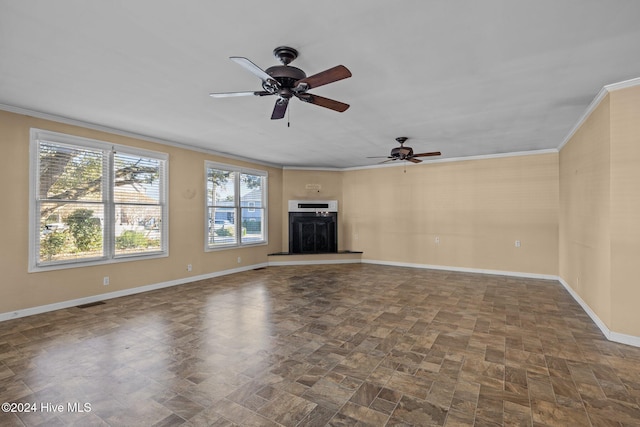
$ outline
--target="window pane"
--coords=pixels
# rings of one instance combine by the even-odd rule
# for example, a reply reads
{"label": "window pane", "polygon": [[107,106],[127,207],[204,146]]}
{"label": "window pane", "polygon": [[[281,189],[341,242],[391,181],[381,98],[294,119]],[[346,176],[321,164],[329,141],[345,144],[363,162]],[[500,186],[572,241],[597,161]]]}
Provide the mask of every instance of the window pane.
{"label": "window pane", "polygon": [[116,204],[115,209],[116,216],[115,229],[115,255],[130,255],[138,253],[155,252],[161,250],[161,232],[162,210],[160,206],[138,205],[128,204],[124,205],[120,204]]}
{"label": "window pane", "polygon": [[128,256],[146,255],[152,257],[165,255],[167,247],[167,186],[165,172],[168,155],[161,153],[37,129],[31,129],[30,148],[30,192],[35,220],[30,223],[29,271],[49,270],[63,264],[68,268],[83,263],[90,265]]}
{"label": "window pane", "polygon": [[236,210],[233,208],[209,208],[209,218],[208,241],[209,245],[221,245],[236,244]]}
{"label": "window pane", "polygon": [[258,208],[262,207],[263,195],[263,186],[264,178],[263,176],[246,174],[242,173],[241,176],[240,193],[241,191],[241,207],[254,207]]}
{"label": "window pane", "polygon": [[150,159],[142,157],[120,153],[115,153],[114,158],[114,202],[119,203],[156,204],[160,204],[160,161],[156,159]]}
{"label": "window pane", "polygon": [[114,154],[114,190],[115,212],[115,256],[121,256],[160,251],[162,238],[162,211],[160,200],[161,161],[140,156],[118,152]]}
{"label": "window pane", "polygon": [[208,224],[206,238],[207,248],[230,247],[236,247],[244,244],[261,243],[266,241],[266,172],[256,171],[244,171],[235,167],[205,162],[207,181],[207,212]]}
{"label": "window pane", "polygon": [[248,208],[242,208],[242,243],[257,243],[265,240],[264,229],[264,209]]}
{"label": "window pane", "polygon": [[235,205],[235,172],[209,168],[207,171],[208,175],[207,180],[207,202],[209,206],[229,206],[231,207]]}
{"label": "window pane", "polygon": [[102,201],[103,154],[100,150],[72,147],[66,145],[47,142],[40,142],[39,147],[39,192],[38,196],[39,200],[48,199]]}
{"label": "window pane", "polygon": [[103,257],[104,226],[103,228],[104,212],[102,204],[79,203],[40,203],[39,262],[45,263],[56,261],[72,261]]}

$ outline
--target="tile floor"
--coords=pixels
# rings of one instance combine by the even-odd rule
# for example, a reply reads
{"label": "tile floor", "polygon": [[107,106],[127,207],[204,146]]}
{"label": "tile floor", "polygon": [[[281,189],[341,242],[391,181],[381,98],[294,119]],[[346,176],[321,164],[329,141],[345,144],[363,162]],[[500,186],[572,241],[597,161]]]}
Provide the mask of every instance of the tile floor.
{"label": "tile floor", "polygon": [[225,426],[367,426],[488,426],[511,425],[538,426],[640,426],[640,349],[608,341],[559,283],[552,281],[358,264],[322,266],[271,267],[107,301],[104,305],[68,309],[0,323],[0,401],[14,403],[9,409],[23,412],[0,412],[0,425]]}

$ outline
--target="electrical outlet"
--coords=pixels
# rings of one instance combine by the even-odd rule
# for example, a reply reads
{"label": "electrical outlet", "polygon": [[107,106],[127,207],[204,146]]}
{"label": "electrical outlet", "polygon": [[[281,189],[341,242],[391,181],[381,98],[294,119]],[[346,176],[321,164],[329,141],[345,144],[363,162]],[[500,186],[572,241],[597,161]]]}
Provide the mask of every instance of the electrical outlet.
{"label": "electrical outlet", "polygon": [[190,272],[192,271],[192,264],[188,264],[187,267],[187,271]]}
{"label": "electrical outlet", "polygon": [[521,242],[520,240],[516,240],[515,243],[515,247],[517,248],[521,247]]}
{"label": "electrical outlet", "polygon": [[439,237],[435,237],[435,243],[438,244],[440,243],[440,239]]}
{"label": "electrical outlet", "polygon": [[109,276],[104,276],[103,279],[103,285],[106,286],[110,284],[110,280]]}
{"label": "electrical outlet", "polygon": [[237,263],[239,263],[240,265],[241,261],[241,257],[238,257],[237,259]]}

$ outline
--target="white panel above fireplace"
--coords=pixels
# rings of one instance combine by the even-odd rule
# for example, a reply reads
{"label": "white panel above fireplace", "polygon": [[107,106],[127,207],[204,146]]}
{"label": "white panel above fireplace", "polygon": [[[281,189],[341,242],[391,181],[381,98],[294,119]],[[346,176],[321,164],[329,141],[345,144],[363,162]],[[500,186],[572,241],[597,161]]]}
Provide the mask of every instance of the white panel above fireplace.
{"label": "white panel above fireplace", "polygon": [[338,212],[338,200],[288,200],[288,212]]}

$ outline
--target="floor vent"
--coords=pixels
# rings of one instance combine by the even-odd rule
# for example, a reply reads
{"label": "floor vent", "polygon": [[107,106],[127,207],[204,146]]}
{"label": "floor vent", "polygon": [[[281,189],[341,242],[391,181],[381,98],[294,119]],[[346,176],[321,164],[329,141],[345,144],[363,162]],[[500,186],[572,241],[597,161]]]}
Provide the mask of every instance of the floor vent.
{"label": "floor vent", "polygon": [[91,307],[105,304],[105,302],[103,301],[96,301],[98,302],[93,302],[76,306],[78,308],[82,308],[82,309]]}
{"label": "floor vent", "polygon": [[258,267],[260,268],[255,268],[254,271],[260,270],[264,270],[267,268],[265,267]]}

